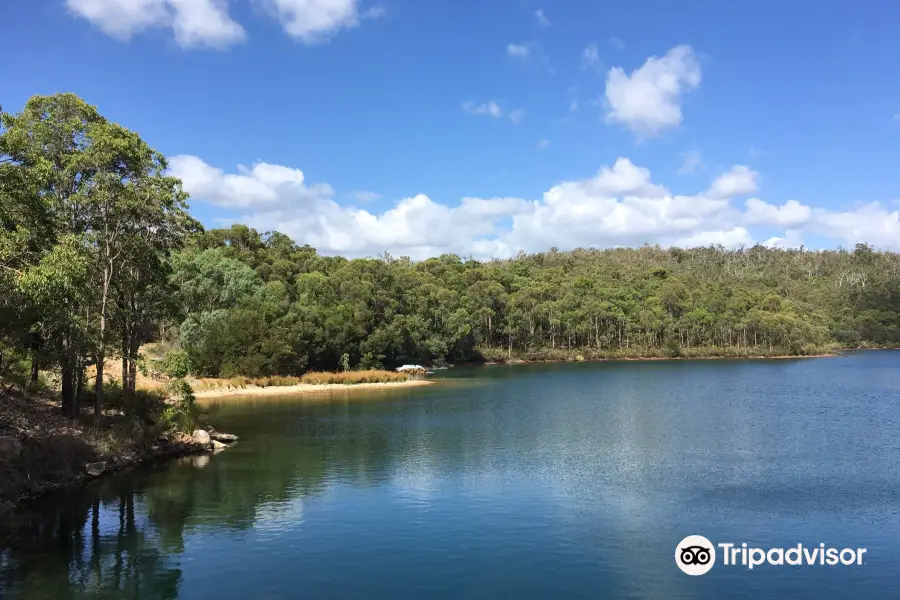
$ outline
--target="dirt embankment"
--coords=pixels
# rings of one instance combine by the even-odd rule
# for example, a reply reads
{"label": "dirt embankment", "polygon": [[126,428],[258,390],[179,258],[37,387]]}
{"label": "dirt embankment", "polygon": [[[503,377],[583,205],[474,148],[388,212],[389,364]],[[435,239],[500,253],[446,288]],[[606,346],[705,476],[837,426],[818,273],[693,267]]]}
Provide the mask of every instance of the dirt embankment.
{"label": "dirt embankment", "polygon": [[135,419],[128,419],[119,415],[104,415],[96,425],[92,416],[86,413],[79,418],[69,419],[62,415],[59,403],[39,396],[0,392],[0,525],[18,504],[52,490],[79,484],[104,474],[129,468],[153,460],[198,453],[205,450],[192,443],[190,436],[161,436],[156,428]]}

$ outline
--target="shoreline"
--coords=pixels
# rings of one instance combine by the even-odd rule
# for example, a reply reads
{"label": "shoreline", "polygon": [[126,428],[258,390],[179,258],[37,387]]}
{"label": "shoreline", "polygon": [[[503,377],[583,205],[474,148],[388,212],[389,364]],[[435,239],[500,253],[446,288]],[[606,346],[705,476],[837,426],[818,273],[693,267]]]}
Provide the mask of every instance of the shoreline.
{"label": "shoreline", "polygon": [[740,356],[706,356],[652,357],[626,357],[606,358],[562,359],[523,359],[513,358],[508,360],[494,361],[487,361],[480,363],[469,363],[473,365],[484,365],[489,366],[500,365],[555,363],[585,363],[618,362],[670,361],[715,360],[777,360],[840,357],[842,352],[855,351],[859,349],[837,351],[832,353],[825,353],[805,355],[762,355]]}
{"label": "shoreline", "polygon": [[265,387],[251,386],[243,388],[212,389],[195,392],[195,399],[202,400],[240,396],[305,395],[340,390],[375,389],[387,389],[403,387],[417,387],[435,384],[434,381],[415,379],[405,381],[395,382],[365,383],[351,384],[298,384],[286,386],[269,386]]}

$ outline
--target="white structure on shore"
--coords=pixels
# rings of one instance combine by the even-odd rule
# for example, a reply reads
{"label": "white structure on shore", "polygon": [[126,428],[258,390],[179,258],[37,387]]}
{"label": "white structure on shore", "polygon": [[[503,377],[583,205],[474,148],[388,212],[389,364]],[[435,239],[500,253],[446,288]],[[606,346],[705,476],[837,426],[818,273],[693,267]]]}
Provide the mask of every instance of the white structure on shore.
{"label": "white structure on shore", "polygon": [[414,365],[408,364],[394,369],[398,372],[410,372],[414,373],[419,372],[423,373],[428,372],[426,368],[420,365]]}

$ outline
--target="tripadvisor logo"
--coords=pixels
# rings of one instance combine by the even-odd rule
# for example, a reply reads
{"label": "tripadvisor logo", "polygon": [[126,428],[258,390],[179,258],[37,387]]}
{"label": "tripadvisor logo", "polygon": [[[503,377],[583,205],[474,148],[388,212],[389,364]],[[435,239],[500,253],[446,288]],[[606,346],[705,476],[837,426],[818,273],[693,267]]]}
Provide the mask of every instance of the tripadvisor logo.
{"label": "tripadvisor logo", "polygon": [[683,572],[689,575],[696,576],[705,574],[714,566],[716,559],[716,551],[714,545],[707,538],[697,535],[690,535],[682,540],[676,548],[675,559],[678,566]]}
{"label": "tripadvisor logo", "polygon": [[676,546],[675,557],[676,564],[684,573],[694,576],[706,574],[716,563],[718,549],[722,566],[741,566],[751,570],[761,565],[787,566],[859,566],[863,564],[863,556],[867,552],[866,548],[839,548],[828,547],[823,543],[810,547],[800,544],[786,548],[779,547],[766,549],[754,547],[748,547],[748,543],[720,543],[715,545],[704,536],[692,535],[685,538]]}

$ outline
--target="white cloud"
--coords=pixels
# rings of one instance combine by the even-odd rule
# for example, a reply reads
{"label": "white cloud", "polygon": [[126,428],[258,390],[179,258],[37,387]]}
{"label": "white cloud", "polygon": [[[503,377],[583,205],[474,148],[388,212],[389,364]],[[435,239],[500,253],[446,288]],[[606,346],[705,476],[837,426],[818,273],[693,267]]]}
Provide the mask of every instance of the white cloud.
{"label": "white cloud", "polygon": [[546,139],[543,139],[539,141],[537,145],[538,149],[543,150],[547,149],[550,145],[550,140]]}
{"label": "white cloud", "polygon": [[735,165],[728,172],[724,173],[714,180],[706,194],[714,198],[730,198],[736,196],[749,195],[755,193],[758,189],[758,182],[759,174],[743,165]]}
{"label": "white cloud", "polygon": [[[261,230],[279,230],[291,236],[299,243],[309,243],[323,253],[371,257],[385,251],[418,259],[450,252],[482,258],[513,256],[520,248],[531,253],[552,248],[635,246],[645,243],[682,246],[718,244],[728,247],[752,245],[759,238],[766,244],[783,247],[798,247],[806,234],[817,234],[849,247],[862,240],[881,247],[900,248],[900,211],[890,211],[875,202],[845,211],[811,208],[791,200],[778,207],[754,198],[735,207],[730,198],[716,198],[704,193],[692,195],[673,194],[664,186],[653,182],[649,171],[622,157],[590,178],[557,183],[535,200],[506,197],[484,198],[467,197],[451,205],[439,203],[422,193],[401,200],[387,210],[379,211],[336,203],[333,189],[326,184],[307,185],[302,170],[263,162],[228,173],[193,156],[176,156],[171,161],[171,173],[181,178],[194,203],[203,202],[230,209],[232,216],[220,222],[242,222]],[[781,228],[784,232],[756,237],[753,226]]]}
{"label": "white cloud", "polygon": [[606,119],[608,123],[621,123],[642,137],[654,136],[669,128],[678,126],[682,122],[681,99],[683,94],[697,88],[701,80],[701,71],[690,46],[683,45],[672,48],[663,58],[651,57],[639,68],[629,75],[620,67],[611,68],[607,76],[605,96],[608,108]]}
{"label": "white cloud", "polygon": [[688,174],[693,173],[704,167],[702,155],[699,151],[690,151],[683,154],[683,162],[678,171],[679,173]]}
{"label": "white cloud", "polygon": [[67,6],[72,13],[87,20],[111,37],[124,41],[130,40],[133,36],[146,30],[158,28],[172,30],[176,43],[185,48],[203,47],[224,48],[244,40],[246,36],[244,29],[230,17],[228,10],[228,0],[66,0]]}
{"label": "white cloud", "polygon": [[386,12],[380,4],[360,13],[359,0],[256,0],[263,8],[278,20],[287,34],[307,44],[313,44],[326,41],[341,30],[358,27],[362,19],[378,18]]}
{"label": "white cloud", "polygon": [[507,55],[511,57],[523,58],[527,58],[530,53],[530,49],[527,45],[523,44],[508,44],[507,49]]}
{"label": "white cloud", "polygon": [[525,111],[522,109],[515,109],[509,112],[509,118],[513,124],[517,125],[521,124],[524,120],[525,115]]}
{"label": "white cloud", "polygon": [[497,119],[502,118],[503,112],[499,105],[495,102],[491,101],[481,104],[477,104],[468,100],[467,102],[463,103],[463,110],[470,114],[481,116],[487,115]]}
{"label": "white cloud", "polygon": [[813,215],[809,228],[820,234],[839,241],[845,245],[852,246],[863,241],[881,247],[900,249],[900,211],[887,211],[879,202],[858,205],[854,211],[835,212],[821,208],[813,209]]}
{"label": "white cloud", "polygon": [[746,210],[744,214],[744,220],[749,224],[767,225],[783,227],[794,227],[804,225],[810,220],[812,213],[811,208],[793,200],[788,200],[783,206],[778,206],[767,203],[757,198],[751,198],[745,201]]}
{"label": "white cloud", "polygon": [[534,14],[537,21],[539,27],[546,28],[552,25],[551,21],[546,17],[544,11],[541,9],[537,9]]}
{"label": "white cloud", "polygon": [[310,187],[305,185],[305,177],[301,170],[262,162],[258,162],[250,169],[239,165],[237,174],[225,174],[222,170],[212,167],[198,157],[187,155],[178,155],[170,158],[169,165],[171,173],[182,180],[191,192],[211,204],[226,208],[267,208],[284,206],[285,202],[290,204],[329,199],[335,194],[328,184],[316,184]]}
{"label": "white cloud", "polygon": [[581,59],[581,69],[599,69],[603,67],[600,59],[598,47],[595,43],[590,43],[582,50]]}
{"label": "white cloud", "polygon": [[783,237],[779,236],[771,237],[762,243],[762,245],[776,248],[793,249],[799,248],[804,245],[803,239],[801,231],[788,229]]}

